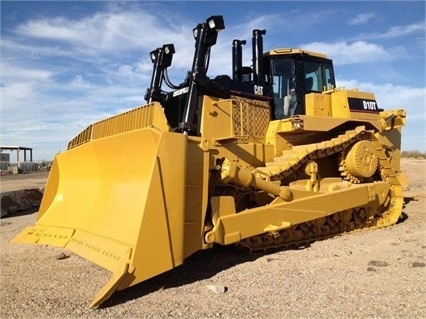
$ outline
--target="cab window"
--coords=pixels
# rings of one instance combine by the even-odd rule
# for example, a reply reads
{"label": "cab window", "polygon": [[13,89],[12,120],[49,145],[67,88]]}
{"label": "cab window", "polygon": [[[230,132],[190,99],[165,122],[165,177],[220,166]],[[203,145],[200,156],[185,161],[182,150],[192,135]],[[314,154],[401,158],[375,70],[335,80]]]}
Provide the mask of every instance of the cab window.
{"label": "cab window", "polygon": [[284,118],[289,117],[294,115],[294,112],[297,105],[297,99],[295,90],[296,84],[295,63],[293,59],[277,59],[272,61],[272,84],[274,97],[275,113],[275,118]]}
{"label": "cab window", "polygon": [[325,90],[332,89],[334,86],[334,80],[332,71],[332,67],[330,65],[312,61],[306,61],[303,63],[304,75],[304,88],[305,92],[321,92]]}
{"label": "cab window", "polygon": [[325,73],[326,89],[329,90],[333,89],[335,88],[334,75],[332,69],[333,68],[329,65],[325,65],[324,68]]}
{"label": "cab window", "polygon": [[318,91],[322,91],[321,63],[305,61],[304,64],[304,90],[307,92]]}

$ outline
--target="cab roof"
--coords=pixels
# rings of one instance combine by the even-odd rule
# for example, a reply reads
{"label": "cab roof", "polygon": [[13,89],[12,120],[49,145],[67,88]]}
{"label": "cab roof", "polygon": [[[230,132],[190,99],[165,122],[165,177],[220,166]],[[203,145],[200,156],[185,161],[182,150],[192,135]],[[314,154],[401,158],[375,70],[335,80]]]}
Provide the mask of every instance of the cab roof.
{"label": "cab roof", "polygon": [[265,51],[264,56],[284,55],[303,54],[320,58],[324,58],[327,59],[327,55],[320,53],[300,49],[290,48],[278,48],[266,52]]}

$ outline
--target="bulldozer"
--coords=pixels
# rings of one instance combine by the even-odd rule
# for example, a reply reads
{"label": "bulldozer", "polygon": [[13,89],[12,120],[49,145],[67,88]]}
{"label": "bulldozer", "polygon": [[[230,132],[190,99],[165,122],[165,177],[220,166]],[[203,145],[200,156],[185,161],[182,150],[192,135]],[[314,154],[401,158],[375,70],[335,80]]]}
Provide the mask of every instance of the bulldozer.
{"label": "bulldozer", "polygon": [[403,109],[387,110],[380,108],[373,93],[337,88],[332,61],[326,55],[301,49],[279,48],[263,52],[265,30],[253,29],[251,66],[243,66],[243,50],[246,40],[232,40],[232,75],[207,76],[212,47],[216,44],[219,32],[225,28],[223,16],[215,15],[196,25],[193,31],[195,46],[192,67],[180,85],[170,82],[167,70],[171,65],[175,49],[173,44],[165,44],[150,53],[153,69],[150,86],[146,92],[144,105],[89,125],[69,142],[66,151],[56,155],[47,182],[35,225],[26,228],[14,238],[13,242],[51,245],[65,248],[110,271],[113,275],[89,305],[97,308],[115,292],[134,285],[179,266],[193,253],[220,245],[235,245],[251,251],[261,251],[306,243],[361,229],[387,227],[395,224],[402,215],[405,176],[400,169],[401,131],[406,122],[406,113]]}

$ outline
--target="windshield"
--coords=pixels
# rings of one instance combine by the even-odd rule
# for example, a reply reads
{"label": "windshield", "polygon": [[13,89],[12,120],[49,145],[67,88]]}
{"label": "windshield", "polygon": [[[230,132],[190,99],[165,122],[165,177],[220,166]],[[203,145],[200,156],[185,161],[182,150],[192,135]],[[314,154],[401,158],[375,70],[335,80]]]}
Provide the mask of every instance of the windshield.
{"label": "windshield", "polygon": [[277,59],[272,61],[272,81],[274,98],[275,112],[275,118],[283,118],[293,116],[297,103],[297,99],[295,90],[296,88],[296,80],[295,63],[293,59]]}

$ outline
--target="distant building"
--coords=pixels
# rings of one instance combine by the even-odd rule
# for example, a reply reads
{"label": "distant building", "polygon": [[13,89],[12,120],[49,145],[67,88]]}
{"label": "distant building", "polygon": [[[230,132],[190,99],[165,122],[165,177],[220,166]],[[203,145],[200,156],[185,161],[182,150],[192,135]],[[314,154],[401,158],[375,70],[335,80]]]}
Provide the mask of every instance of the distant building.
{"label": "distant building", "polygon": [[3,153],[3,151],[16,151],[16,160],[19,168],[21,161],[22,163],[22,159],[20,159],[20,152],[23,151],[24,158],[23,162],[27,162],[27,150],[29,153],[29,161],[32,162],[33,155],[32,150],[33,152],[33,149],[29,147],[17,146],[0,146],[1,161],[3,162],[3,157],[5,154],[8,159],[7,161],[10,161],[10,154],[6,153]]}

